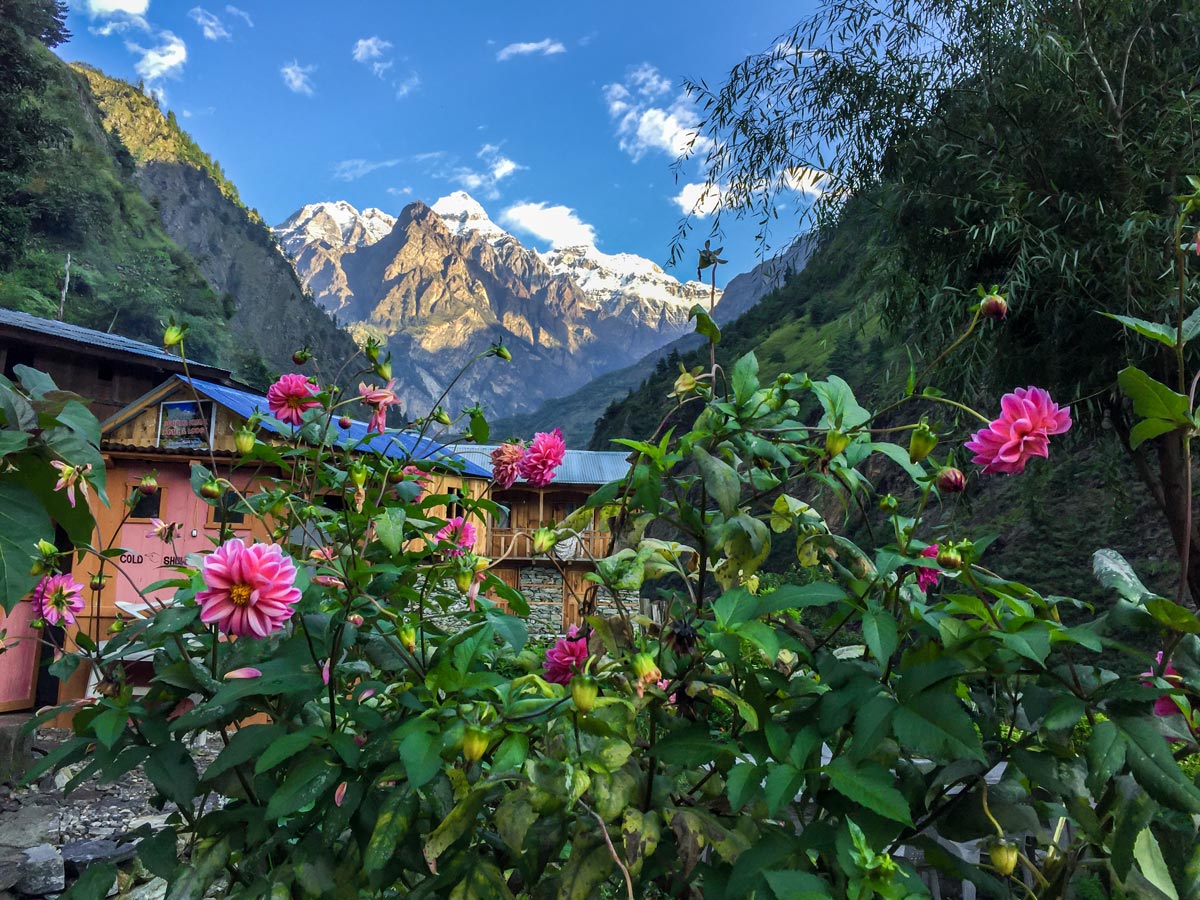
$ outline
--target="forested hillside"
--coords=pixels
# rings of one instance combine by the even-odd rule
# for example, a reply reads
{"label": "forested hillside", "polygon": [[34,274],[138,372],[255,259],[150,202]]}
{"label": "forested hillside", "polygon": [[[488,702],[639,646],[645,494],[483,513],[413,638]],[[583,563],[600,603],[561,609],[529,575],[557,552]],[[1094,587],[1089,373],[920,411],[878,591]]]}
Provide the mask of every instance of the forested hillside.
{"label": "forested hillside", "polygon": [[[36,34],[16,19],[0,24],[4,73],[0,142],[6,190],[0,192],[0,305],[51,318],[61,315],[65,321],[156,343],[169,317],[190,323],[188,353],[204,362],[227,365],[248,382],[263,384],[272,372],[285,368],[294,348],[310,343],[334,367],[354,352],[354,343],[309,301],[256,213],[247,209],[218,165],[139,89],[86,68],[69,68],[47,48],[63,38],[62,30]],[[70,271],[65,301],[61,292],[69,253]]]}

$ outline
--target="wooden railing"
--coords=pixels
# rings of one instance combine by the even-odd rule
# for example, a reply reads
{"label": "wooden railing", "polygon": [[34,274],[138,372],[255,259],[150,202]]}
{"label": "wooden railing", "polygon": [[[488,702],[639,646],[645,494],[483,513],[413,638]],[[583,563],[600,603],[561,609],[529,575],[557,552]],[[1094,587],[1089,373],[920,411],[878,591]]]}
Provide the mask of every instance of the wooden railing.
{"label": "wooden railing", "polygon": [[[531,531],[491,527],[488,532],[489,542],[488,555],[493,558],[528,559],[534,557]],[[565,540],[551,550],[551,555],[561,560],[586,560],[606,555],[611,534],[605,532],[590,530],[579,533],[578,537]]]}

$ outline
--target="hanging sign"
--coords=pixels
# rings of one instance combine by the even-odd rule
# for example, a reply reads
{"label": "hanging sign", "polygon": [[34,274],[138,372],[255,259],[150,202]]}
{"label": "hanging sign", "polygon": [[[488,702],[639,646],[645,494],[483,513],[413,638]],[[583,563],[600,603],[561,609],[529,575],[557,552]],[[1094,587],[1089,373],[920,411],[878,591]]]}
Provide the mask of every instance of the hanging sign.
{"label": "hanging sign", "polygon": [[158,447],[165,449],[208,449],[211,445],[213,421],[213,405],[211,401],[188,400],[164,402],[160,404]]}

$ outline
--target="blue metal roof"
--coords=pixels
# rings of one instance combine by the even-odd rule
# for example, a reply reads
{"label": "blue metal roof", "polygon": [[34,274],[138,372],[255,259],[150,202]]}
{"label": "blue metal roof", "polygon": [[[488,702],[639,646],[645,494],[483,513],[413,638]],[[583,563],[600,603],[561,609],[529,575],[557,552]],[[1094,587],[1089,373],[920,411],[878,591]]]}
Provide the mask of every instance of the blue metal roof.
{"label": "blue metal roof", "polygon": [[[568,449],[554,479],[554,484],[588,485],[599,486],[625,477],[629,469],[628,454],[623,452],[574,450]],[[486,445],[459,443],[450,446],[453,451],[474,464],[487,469],[490,477],[491,465],[490,453],[500,445]],[[517,484],[525,483],[523,479],[518,479]]]}
{"label": "blue metal roof", "polygon": [[[339,432],[338,442],[340,446],[371,451],[391,459],[438,461],[466,475],[490,479],[491,471],[440,444],[408,432],[390,431],[385,434],[368,434],[367,423],[353,420],[349,428],[342,430],[335,419],[330,426]],[[271,416],[267,401],[264,396],[193,378],[190,383],[201,393],[238,415],[248,420],[256,411],[266,418]],[[277,425],[269,418],[262,421],[262,427],[280,435],[291,436],[291,430]],[[181,382],[188,383],[182,375],[176,375]]]}
{"label": "blue metal roof", "polygon": [[[161,348],[116,334],[103,332],[63,322],[46,319],[16,310],[0,308],[0,329],[7,327],[22,331],[45,335],[107,350],[125,353],[147,358],[176,369],[183,365],[179,356],[170,353]],[[191,365],[216,373],[228,374],[228,370],[215,366],[210,366],[194,361],[189,361]]]}

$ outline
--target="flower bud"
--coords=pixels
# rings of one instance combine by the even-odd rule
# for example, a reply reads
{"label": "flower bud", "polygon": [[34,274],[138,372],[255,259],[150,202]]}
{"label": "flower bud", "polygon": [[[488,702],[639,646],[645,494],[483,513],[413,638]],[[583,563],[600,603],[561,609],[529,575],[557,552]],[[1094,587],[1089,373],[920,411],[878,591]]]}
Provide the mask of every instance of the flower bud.
{"label": "flower bud", "polygon": [[535,530],[532,541],[534,554],[541,554],[546,553],[558,543],[558,536],[554,529],[547,527],[541,527]]}
{"label": "flower bud", "polygon": [[474,576],[473,570],[467,569],[458,569],[454,574],[454,582],[457,589],[462,593],[467,593],[471,586]]}
{"label": "flower bud", "polygon": [[451,425],[452,421],[450,416],[443,408],[439,407],[433,413],[432,418],[438,423],[445,426]]}
{"label": "flower bud", "polygon": [[647,683],[656,683],[662,679],[662,675],[652,656],[645,652],[640,652],[633,657],[631,664],[634,673],[638,680]]}
{"label": "flower bud", "polygon": [[760,584],[760,580],[758,574],[754,574],[745,579],[744,586],[749,593],[753,595],[757,595]]}
{"label": "flower bud", "polygon": [[990,859],[993,866],[998,873],[1003,876],[1010,876],[1015,870],[1018,859],[1018,847],[1013,843],[1004,839],[997,839],[991,843],[988,849]]}
{"label": "flower bud", "polygon": [[947,467],[940,470],[935,481],[937,488],[944,493],[959,493],[966,490],[966,477],[960,469],[952,467]]}
{"label": "flower bud", "polygon": [[158,492],[159,486],[154,473],[148,473],[142,476],[138,484],[138,489],[143,495],[152,496]]}
{"label": "flower bud", "polygon": [[373,367],[374,371],[379,377],[385,381],[390,381],[393,375],[393,371],[390,354],[387,359],[381,360],[376,362]]}
{"label": "flower bud", "polygon": [[179,345],[182,342],[187,331],[187,323],[180,325],[172,322],[164,329],[163,346],[167,348]]}
{"label": "flower bud", "polygon": [[215,478],[210,478],[201,485],[199,492],[203,498],[215,500],[220,498],[223,492],[220,481]]}
{"label": "flower bud", "polygon": [[364,351],[368,361],[374,364],[379,359],[379,345],[378,341],[372,338],[367,341]]}
{"label": "flower bud", "polygon": [[409,624],[405,624],[399,628],[397,633],[402,645],[410,652],[415,651],[417,634],[415,628]]}
{"label": "flower bud", "polygon": [[36,560],[31,566],[30,571],[30,575],[36,577],[43,575],[47,572],[47,568],[44,562],[40,560]]}
{"label": "flower bud", "polygon": [[501,343],[497,343],[491,347],[491,354],[507,362],[512,362],[512,357],[511,352]]}
{"label": "flower bud", "polygon": [[344,415],[339,418],[337,423],[339,428],[346,430],[350,428],[352,424],[351,418],[347,415]]}
{"label": "flower bud", "polygon": [[674,382],[672,394],[675,396],[683,396],[691,393],[698,387],[698,382],[695,376],[691,372],[683,371]]}
{"label": "flower bud", "polygon": [[570,690],[573,702],[577,711],[585,715],[591,711],[595,704],[598,694],[598,684],[595,678],[589,675],[574,675],[570,682]]}
{"label": "flower bud", "polygon": [[292,356],[292,360],[295,365],[300,366],[308,362],[312,357],[311,348],[305,346],[304,348],[296,350]]}
{"label": "flower bud", "polygon": [[986,318],[997,320],[1001,320],[1005,318],[1008,310],[1008,305],[1004,296],[995,293],[991,293],[983,298],[980,305],[981,315]]}
{"label": "flower bud", "polygon": [[891,515],[896,512],[898,508],[898,502],[894,495],[889,493],[880,499],[879,506],[880,510]]}
{"label": "flower bud", "polygon": [[470,725],[465,729],[462,747],[463,758],[469,763],[475,762],[482,758],[487,749],[492,737],[490,730],[476,725]]}
{"label": "flower bud", "polygon": [[106,634],[113,635],[120,633],[125,627],[125,622],[121,619],[116,619],[109,627]]}
{"label": "flower bud", "polygon": [[950,546],[944,546],[939,551],[936,558],[938,565],[947,570],[956,570],[960,568],[962,564],[961,554],[957,550]]}
{"label": "flower bud", "polygon": [[256,434],[248,428],[242,427],[235,432],[234,441],[237,452],[243,456],[248,455],[253,451],[256,441]]}
{"label": "flower bud", "polygon": [[476,557],[473,567],[473,571],[477,574],[486,570],[490,566],[491,562],[490,560],[484,557]]}
{"label": "flower bud", "polygon": [[50,557],[56,556],[58,552],[57,547],[52,543],[43,538],[38,540],[36,544],[37,549],[43,556]]}
{"label": "flower bud", "polygon": [[826,432],[825,441],[825,447],[827,455],[831,458],[835,457],[843,452],[850,445],[850,438],[838,429],[831,429]]}
{"label": "flower bud", "polygon": [[89,585],[92,591],[102,591],[110,576],[107,574],[96,573],[90,576]]}
{"label": "flower bud", "polygon": [[359,614],[351,614],[347,616],[347,622],[357,627],[361,627],[364,623],[364,617]]}
{"label": "flower bud", "polygon": [[938,441],[936,434],[922,421],[912,432],[910,437],[909,452],[910,462],[917,463],[926,458],[936,446]]}
{"label": "flower bud", "polygon": [[349,466],[349,473],[350,479],[354,486],[360,489],[364,487],[368,476],[368,471],[364,463],[360,460],[356,460]]}

